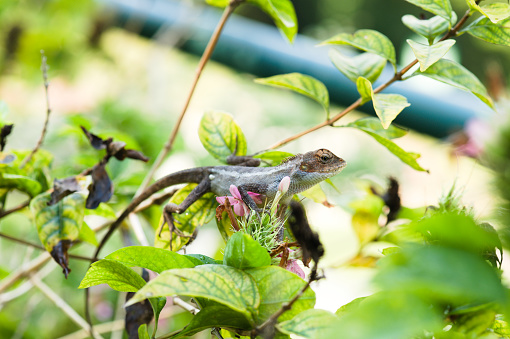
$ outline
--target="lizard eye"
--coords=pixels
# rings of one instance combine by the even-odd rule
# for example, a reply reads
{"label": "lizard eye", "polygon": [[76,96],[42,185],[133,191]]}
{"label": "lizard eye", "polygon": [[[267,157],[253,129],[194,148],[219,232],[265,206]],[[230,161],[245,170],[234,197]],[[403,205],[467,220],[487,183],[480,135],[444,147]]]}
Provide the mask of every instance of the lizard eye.
{"label": "lizard eye", "polygon": [[320,160],[324,163],[328,162],[331,158],[331,156],[327,154],[323,154],[320,156]]}

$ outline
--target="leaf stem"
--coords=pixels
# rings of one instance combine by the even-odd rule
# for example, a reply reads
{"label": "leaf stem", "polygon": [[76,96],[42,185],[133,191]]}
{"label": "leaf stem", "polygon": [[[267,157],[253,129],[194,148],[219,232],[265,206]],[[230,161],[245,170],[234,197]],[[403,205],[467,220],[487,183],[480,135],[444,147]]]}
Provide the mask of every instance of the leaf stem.
{"label": "leaf stem", "polygon": [[[32,243],[22,239],[16,238],[6,234],[0,232],[0,237],[25,245],[44,251],[47,251],[44,247],[37,244]],[[78,255],[68,254],[69,257],[72,258],[91,262],[92,260],[93,262],[92,258],[82,256]]]}
{"label": "leaf stem", "polygon": [[149,172],[142,183],[137,192],[136,195],[138,195],[146,189],[151,181],[156,171],[170,151],[171,151],[185,114],[188,108],[197,85],[200,77],[215,48],[224,27],[228,19],[235,9],[242,1],[232,0],[225,9],[219,22],[209,41],[196,69],[194,78],[192,84],[185,101],[184,105],[168,140],[158,155]]}
{"label": "leaf stem", "polygon": [[[86,330],[89,328],[87,322],[67,303],[59,296],[48,286],[41,280],[35,275],[30,276],[30,281],[49,299],[59,308],[74,322],[79,326]],[[95,337],[100,338],[104,338],[97,333],[88,332]]]}
{"label": "leaf stem", "polygon": [[[328,125],[331,126],[336,122],[352,111],[361,106],[361,98],[358,98],[356,101],[339,113],[331,118],[308,129],[278,142],[267,148],[267,150],[271,150],[279,148],[301,137]],[[402,80],[402,76],[409,71],[412,67],[418,63],[417,58],[399,71],[390,79],[385,83],[373,90],[374,94],[381,92],[395,82]],[[457,36],[460,29],[471,15],[470,10],[467,10],[465,14],[452,29],[445,34],[439,41],[443,41],[450,38]]]}
{"label": "leaf stem", "polygon": [[47,129],[51,112],[51,107],[50,107],[48,90],[49,86],[48,75],[48,70],[47,59],[44,54],[44,50],[41,50],[41,69],[43,77],[45,91],[46,103],[46,117],[42,131],[39,139],[36,145],[29,155],[25,157],[19,167],[21,169],[29,162],[42,145],[45,136],[47,132]]}
{"label": "leaf stem", "polygon": [[30,200],[29,200],[16,206],[8,210],[0,211],[0,218],[2,218],[10,214],[18,211],[30,205]]}

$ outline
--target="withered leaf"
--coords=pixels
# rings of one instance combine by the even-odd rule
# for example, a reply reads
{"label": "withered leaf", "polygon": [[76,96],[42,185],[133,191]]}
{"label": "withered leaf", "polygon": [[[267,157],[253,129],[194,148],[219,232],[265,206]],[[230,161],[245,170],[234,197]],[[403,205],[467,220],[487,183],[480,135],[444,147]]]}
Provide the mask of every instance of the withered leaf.
{"label": "withered leaf", "polygon": [[[125,142],[117,141],[113,141],[112,139],[108,139],[111,140],[107,145],[107,153],[111,156],[116,156],[116,154],[120,152],[125,148],[126,144]],[[123,159],[118,159],[121,160]]]}
{"label": "withered leaf", "polygon": [[107,140],[104,140],[98,136],[89,132],[85,127],[81,126],[80,126],[83,132],[84,132],[93,148],[97,149],[98,150],[105,149],[107,145]]}
{"label": "withered leaf", "polygon": [[54,260],[63,268],[63,272],[65,276],[66,280],[68,276],[68,275],[71,271],[71,270],[68,266],[68,249],[69,249],[71,245],[71,241],[67,240],[62,240],[56,245],[55,245],[50,253]]}
{"label": "withered leaf", "polygon": [[103,139],[91,133],[85,128],[82,125],[81,128],[85,134],[88,138],[92,146],[97,150],[106,149],[108,158],[113,156],[119,160],[124,160],[125,158],[129,158],[146,162],[150,159],[138,151],[130,149],[125,149],[126,143],[119,141],[113,141],[113,138]]}
{"label": "withered leaf", "polygon": [[67,196],[82,189],[77,181],[75,176],[71,176],[73,177],[69,177],[62,179],[54,179],[53,188],[53,192],[51,192],[51,199],[48,203],[49,206],[53,205]]}
{"label": "withered leaf", "polygon": [[89,194],[87,198],[86,205],[86,209],[94,209],[98,207],[101,202],[105,202],[109,201],[113,194],[113,184],[110,179],[105,169],[105,164],[99,163],[93,167],[91,175],[92,179],[92,183],[89,187]]}
{"label": "withered leaf", "polygon": [[[149,324],[154,316],[154,312],[150,303],[148,299],[139,302],[125,308],[126,309],[125,324],[125,329],[128,335],[128,339],[138,339],[138,327],[144,324]],[[143,269],[142,273],[142,277],[145,281],[149,282],[149,275],[147,270]],[[126,296],[126,302],[130,300],[134,296],[135,292],[128,292]]]}
{"label": "withered leaf", "polygon": [[125,157],[137,160],[142,160],[140,161],[148,162],[149,160],[149,158],[147,157],[142,153],[138,151],[130,149],[126,149],[125,152]]}
{"label": "withered leaf", "polygon": [[401,207],[401,200],[399,194],[399,183],[395,178],[391,177],[389,179],[389,185],[386,192],[380,197],[384,200],[385,205],[389,207],[389,212],[387,218],[387,223],[394,221]]}
{"label": "withered leaf", "polygon": [[7,136],[11,133],[13,128],[13,124],[6,124],[8,125],[4,125],[0,130],[0,151],[4,151],[3,150],[6,144],[7,138]]}
{"label": "withered leaf", "polygon": [[150,159],[146,157],[144,154],[138,151],[130,149],[125,149],[126,144],[123,142],[112,142],[108,144],[107,151],[110,156],[114,156],[117,159],[121,161],[127,158],[129,158],[146,162]]}
{"label": "withered leaf", "polygon": [[303,262],[308,262],[312,258],[316,264],[324,253],[324,249],[322,243],[320,242],[318,234],[311,229],[308,222],[304,208],[298,201],[291,201],[290,205],[291,211],[291,218],[289,218],[289,223],[292,233],[297,241],[300,245],[303,253]]}

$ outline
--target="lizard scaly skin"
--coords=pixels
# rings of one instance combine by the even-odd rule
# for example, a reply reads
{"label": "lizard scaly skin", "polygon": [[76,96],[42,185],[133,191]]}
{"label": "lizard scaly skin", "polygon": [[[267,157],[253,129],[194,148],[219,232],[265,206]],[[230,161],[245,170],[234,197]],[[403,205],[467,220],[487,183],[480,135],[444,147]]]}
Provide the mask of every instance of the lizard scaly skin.
{"label": "lizard scaly skin", "polygon": [[294,194],[302,192],[324,180],[338,174],[346,165],[345,161],[326,149],[321,149],[303,154],[299,154],[286,160],[279,165],[274,167],[215,166],[211,167],[199,167],[185,170],[170,174],[156,181],[132,201],[110,227],[97,249],[94,258],[96,258],[105,242],[128,215],[140,204],[155,193],[167,187],[178,184],[187,183],[194,183],[198,184],[183,202],[178,205],[171,203],[165,206],[165,212],[168,216],[167,220],[171,221],[171,213],[182,213],[194,202],[207,192],[212,192],[219,196],[229,195],[230,185],[234,185],[238,188],[243,200],[251,209],[258,210],[257,206],[247,191],[262,194],[270,201],[275,197],[280,182],[285,176],[289,176],[291,180],[289,189],[280,202],[286,206]]}

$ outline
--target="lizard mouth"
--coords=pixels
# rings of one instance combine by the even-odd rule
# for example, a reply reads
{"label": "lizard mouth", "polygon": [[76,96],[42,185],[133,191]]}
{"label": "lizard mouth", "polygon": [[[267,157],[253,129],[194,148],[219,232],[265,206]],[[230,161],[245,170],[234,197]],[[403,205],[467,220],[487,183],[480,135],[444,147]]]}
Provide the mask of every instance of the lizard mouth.
{"label": "lizard mouth", "polygon": [[334,165],[335,166],[329,169],[325,169],[324,172],[327,173],[336,173],[342,170],[346,167],[347,164],[346,161],[340,158],[339,157],[338,163]]}

